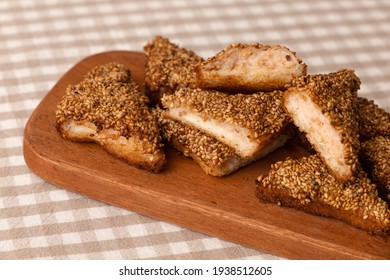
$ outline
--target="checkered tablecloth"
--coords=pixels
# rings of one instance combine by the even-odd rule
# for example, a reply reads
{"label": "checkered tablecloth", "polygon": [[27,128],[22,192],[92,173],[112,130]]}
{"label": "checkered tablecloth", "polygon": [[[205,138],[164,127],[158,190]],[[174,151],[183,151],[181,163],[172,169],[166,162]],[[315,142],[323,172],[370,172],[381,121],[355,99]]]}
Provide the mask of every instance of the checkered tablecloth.
{"label": "checkered tablecloth", "polygon": [[156,35],[162,35],[206,58],[213,55],[231,43],[246,43],[283,44],[295,51],[309,67],[309,73],[329,72],[344,68],[353,68],[361,79],[362,85],[359,94],[374,100],[378,105],[390,111],[390,0],[336,0],[328,1],[294,0],[265,1],[253,0],[184,1],[176,0],[109,0],[41,0],[37,1],[7,0],[0,2],[0,259],[226,259],[278,259],[279,257],[146,217],[130,211],[111,206],[53,186],[32,173],[25,164],[22,149],[24,127],[31,113],[60,77],[78,61],[93,54],[111,50],[129,50],[142,51],[144,45]]}

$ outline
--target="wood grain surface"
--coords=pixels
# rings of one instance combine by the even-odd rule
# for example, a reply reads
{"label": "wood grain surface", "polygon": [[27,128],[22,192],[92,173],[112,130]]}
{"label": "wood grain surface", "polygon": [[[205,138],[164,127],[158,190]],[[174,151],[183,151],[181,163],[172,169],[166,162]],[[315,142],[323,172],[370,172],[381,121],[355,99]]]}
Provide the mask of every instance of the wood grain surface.
{"label": "wood grain surface", "polygon": [[292,209],[280,207],[276,205],[259,203],[255,195],[255,179],[258,175],[267,173],[271,163],[290,157],[300,157],[308,153],[294,144],[288,144],[265,158],[242,169],[227,177],[217,178],[206,175],[192,160],[180,155],[172,149],[167,149],[167,166],[159,175],[135,168],[110,155],[97,144],[89,143],[75,143],[62,139],[55,128],[55,109],[67,86],[81,81],[86,73],[96,66],[111,62],[123,63],[129,67],[135,80],[142,85],[144,78],[145,54],[125,51],[113,51],[90,56],[81,61],[66,73],[41,102],[31,116],[25,128],[24,141],[24,157],[29,168],[43,179],[59,187],[88,196],[94,199],[134,211],[144,215],[181,226],[185,228],[261,250],[265,252],[292,259],[390,259],[390,249],[389,238],[372,235],[334,219],[314,216]]}

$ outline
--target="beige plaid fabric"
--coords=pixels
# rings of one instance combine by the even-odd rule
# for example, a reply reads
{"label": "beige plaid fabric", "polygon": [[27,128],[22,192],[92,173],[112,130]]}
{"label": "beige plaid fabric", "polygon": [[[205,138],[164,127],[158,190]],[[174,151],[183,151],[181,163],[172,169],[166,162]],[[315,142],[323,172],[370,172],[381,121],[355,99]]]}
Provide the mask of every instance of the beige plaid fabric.
{"label": "beige plaid fabric", "polygon": [[176,0],[114,0],[110,1],[96,0],[53,0],[37,1],[5,0],[0,3],[0,259],[276,259],[280,257],[271,255],[143,216],[133,212],[108,205],[50,185],[32,173],[25,165],[22,148],[24,126],[33,110],[61,76],[78,61],[93,54],[110,50],[129,50],[142,51],[143,46],[156,35],[160,34],[206,58],[211,56],[231,43],[240,42],[244,43],[259,42],[266,44],[282,44],[297,52],[308,66],[310,73],[334,71],[346,67],[355,69],[362,82],[360,94],[376,101],[378,105],[390,111],[390,0],[345,0],[341,1],[283,0],[276,1],[240,0],[211,1],[203,0],[184,1]]}

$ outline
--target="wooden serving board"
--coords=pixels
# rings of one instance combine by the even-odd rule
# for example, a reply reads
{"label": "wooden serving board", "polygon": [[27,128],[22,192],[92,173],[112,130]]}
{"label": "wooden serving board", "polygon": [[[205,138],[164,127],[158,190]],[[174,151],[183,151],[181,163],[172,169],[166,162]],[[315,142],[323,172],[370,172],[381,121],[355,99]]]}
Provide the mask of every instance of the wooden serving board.
{"label": "wooden serving board", "polygon": [[282,257],[294,259],[390,259],[390,250],[389,237],[374,236],[334,219],[313,216],[296,210],[258,202],[255,193],[255,179],[258,175],[268,173],[271,163],[289,157],[300,157],[308,153],[293,144],[288,144],[262,160],[252,164],[227,177],[217,178],[207,175],[190,159],[180,155],[175,150],[167,149],[168,164],[163,172],[155,174],[135,168],[110,155],[97,144],[69,142],[61,138],[55,127],[55,109],[67,86],[81,81],[86,73],[96,66],[115,61],[127,65],[131,70],[136,81],[142,84],[144,80],[144,68],[146,60],[144,53],[121,51],[112,51],[91,56],[84,59],[67,72],[51,90],[32,114],[25,128],[24,137],[24,157],[29,168],[40,177],[55,185],[90,197],[111,204],[212,236],[231,241]]}

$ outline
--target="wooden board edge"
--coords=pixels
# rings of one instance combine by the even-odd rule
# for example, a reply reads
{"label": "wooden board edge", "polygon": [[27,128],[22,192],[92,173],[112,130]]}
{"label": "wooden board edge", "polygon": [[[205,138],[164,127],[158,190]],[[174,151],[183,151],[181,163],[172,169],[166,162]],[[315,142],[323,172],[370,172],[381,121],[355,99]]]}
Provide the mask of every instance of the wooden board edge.
{"label": "wooden board edge", "polygon": [[[249,220],[231,213],[219,213],[208,207],[188,201],[174,201],[176,197],[161,197],[159,193],[144,192],[142,186],[133,185],[130,193],[128,188],[119,185],[111,186],[109,181],[102,180],[97,186],[96,181],[85,177],[82,170],[61,170],[62,166],[55,164],[34,149],[34,145],[29,137],[25,137],[24,144],[24,154],[26,163],[30,170],[43,179],[54,185],[108,204],[121,207],[155,219],[174,224],[187,229],[259,250],[271,254],[291,259],[308,259],[383,259],[384,257],[344,247],[327,242],[320,242],[302,234],[284,229],[276,231],[273,226],[262,222]],[[61,180],[63,172],[71,172],[74,176],[74,183],[70,184]],[[222,230],[215,226],[221,222],[217,217],[222,214],[225,222],[230,223],[231,231],[226,231],[227,224]],[[275,249],[274,242],[279,242],[283,239],[285,246]],[[56,172],[60,175],[56,178],[48,177],[45,173],[49,172]],[[96,197],[96,187],[104,191],[100,197]],[[122,200],[118,202],[118,197],[132,197],[132,200]],[[186,219],[189,215],[195,218],[190,221]],[[248,238],[248,236],[257,236],[258,238]],[[237,231],[237,228],[242,228],[242,231]],[[297,243],[302,245],[297,249]]]}

